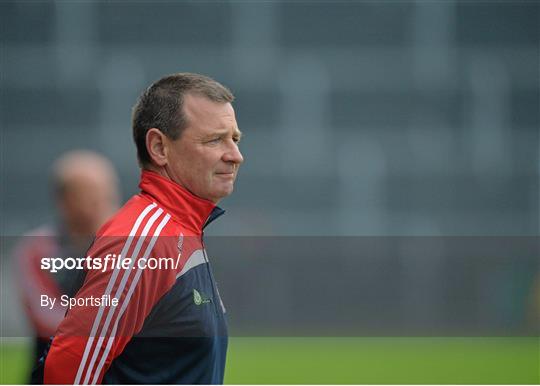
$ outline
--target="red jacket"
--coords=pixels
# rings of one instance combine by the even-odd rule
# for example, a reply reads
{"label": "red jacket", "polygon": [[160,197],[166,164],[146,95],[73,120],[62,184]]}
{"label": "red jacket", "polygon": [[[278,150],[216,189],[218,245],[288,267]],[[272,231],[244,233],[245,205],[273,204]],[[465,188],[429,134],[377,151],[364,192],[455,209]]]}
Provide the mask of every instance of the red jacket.
{"label": "red jacket", "polygon": [[[180,355],[173,359],[175,347],[171,345],[168,353],[162,352],[160,361],[156,361],[159,352],[155,351],[151,343],[141,345],[134,337],[151,336],[165,338],[208,337],[225,337],[226,329],[222,304],[210,271],[202,242],[202,231],[212,214],[216,217],[223,212],[211,202],[195,196],[175,183],[153,172],[143,171],[140,183],[141,193],[131,198],[120,211],[99,230],[96,239],[87,254],[93,263],[101,259],[102,267],[88,270],[83,284],[76,296],[77,305],[70,309],[59,327],[46,358],[44,376],[45,383],[102,383],[105,376],[107,383],[222,383],[226,345],[216,352],[216,346],[209,346],[206,359],[207,377],[200,371],[189,376],[192,366]],[[109,254],[131,259],[129,265],[103,268],[105,257]],[[169,262],[167,267],[151,269],[149,263],[163,264],[166,258]],[[139,370],[155,360],[154,368]],[[109,295],[109,303],[103,300],[97,306],[95,299],[105,299]],[[110,304],[117,298],[118,305]],[[201,304],[205,300],[213,305]],[[179,293],[172,297],[172,290]]]}

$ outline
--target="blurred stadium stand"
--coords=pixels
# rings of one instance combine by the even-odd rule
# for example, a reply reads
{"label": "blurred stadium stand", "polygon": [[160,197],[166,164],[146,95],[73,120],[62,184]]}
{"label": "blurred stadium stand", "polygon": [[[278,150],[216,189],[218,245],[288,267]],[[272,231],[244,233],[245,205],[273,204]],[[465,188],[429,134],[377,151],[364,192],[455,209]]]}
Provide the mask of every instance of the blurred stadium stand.
{"label": "blurred stadium stand", "polygon": [[[209,229],[209,235],[244,236],[539,236],[539,135],[540,113],[539,78],[540,6],[535,2],[435,1],[401,2],[280,2],[150,2],[0,2],[2,32],[1,107],[2,134],[1,235],[17,235],[54,217],[48,189],[48,166],[63,151],[84,146],[108,155],[119,169],[125,198],[135,193],[139,174],[130,132],[130,108],[144,87],[164,74],[181,71],[207,73],[235,91],[238,122],[245,135],[242,148],[246,159],[233,196],[222,202],[229,214]],[[426,268],[424,261],[410,263],[405,274],[399,265],[389,267],[391,282],[400,277],[402,296],[421,294],[435,304],[442,294],[432,289],[454,260],[439,256]],[[530,272],[530,261],[504,271],[478,258],[470,282],[482,284],[463,293],[480,301],[490,298],[484,287],[500,286],[507,280],[522,280],[521,271]],[[249,271],[230,268],[225,257],[215,264],[221,282],[229,281],[224,299],[240,299]],[[272,272],[284,282],[302,281],[302,271],[292,271],[282,265]],[[464,309],[450,298],[437,310],[446,308],[445,317]],[[247,317],[255,302],[239,304],[236,315]],[[358,258],[352,270],[369,270],[372,263]],[[384,284],[373,282],[372,292],[383,291]],[[432,279],[416,280],[427,271]]]}

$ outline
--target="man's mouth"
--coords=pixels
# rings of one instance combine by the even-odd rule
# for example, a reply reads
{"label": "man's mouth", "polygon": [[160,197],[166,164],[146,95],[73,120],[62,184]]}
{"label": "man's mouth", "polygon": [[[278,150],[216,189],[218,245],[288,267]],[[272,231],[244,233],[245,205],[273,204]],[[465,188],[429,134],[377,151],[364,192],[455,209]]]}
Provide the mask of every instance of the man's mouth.
{"label": "man's mouth", "polygon": [[221,173],[216,173],[217,176],[225,178],[234,178],[235,174],[234,172],[229,172],[223,173],[219,172]]}

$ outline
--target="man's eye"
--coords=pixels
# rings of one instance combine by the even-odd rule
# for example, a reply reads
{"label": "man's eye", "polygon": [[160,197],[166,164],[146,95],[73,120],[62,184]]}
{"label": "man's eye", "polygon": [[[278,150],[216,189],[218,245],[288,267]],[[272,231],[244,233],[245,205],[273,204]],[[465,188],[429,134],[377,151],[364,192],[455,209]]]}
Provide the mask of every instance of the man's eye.
{"label": "man's eye", "polygon": [[218,142],[222,139],[220,138],[215,138],[213,139],[212,139],[208,141],[207,142],[207,143],[212,144],[220,143]]}

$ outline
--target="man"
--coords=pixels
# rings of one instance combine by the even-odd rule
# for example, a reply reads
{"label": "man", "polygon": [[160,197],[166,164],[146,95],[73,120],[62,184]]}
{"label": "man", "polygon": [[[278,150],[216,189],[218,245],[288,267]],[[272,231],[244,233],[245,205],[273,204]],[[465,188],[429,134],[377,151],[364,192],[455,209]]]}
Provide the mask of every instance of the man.
{"label": "man", "polygon": [[[52,170],[52,182],[58,215],[57,223],[53,225],[44,225],[28,233],[15,249],[17,284],[22,302],[36,338],[34,351],[35,363],[42,356],[50,338],[56,330],[65,313],[65,308],[58,301],[63,294],[72,296],[77,275],[76,271],[65,271],[54,273],[41,269],[41,258],[47,256],[67,257],[84,255],[99,227],[117,210],[119,197],[117,176],[110,162],[99,154],[84,150],[75,150],[62,155],[54,164]],[[40,300],[43,295],[55,300],[55,305],[51,307],[41,307]]]}
{"label": "man", "polygon": [[[133,110],[133,134],[142,171],[139,194],[131,198],[117,214],[99,230],[97,239],[89,251],[93,263],[115,255],[125,266],[103,269],[87,269],[84,283],[76,296],[77,305],[69,310],[57,332],[45,362],[44,379],[46,383],[165,383],[170,384],[223,383],[227,342],[227,331],[223,306],[210,269],[202,238],[203,228],[224,212],[215,205],[232,192],[238,169],[243,160],[238,145],[241,136],[231,103],[234,98],[229,90],[210,78],[198,74],[181,73],[162,78],[149,87],[141,96]],[[159,263],[172,257],[176,265],[150,270],[150,262]],[[95,298],[106,299],[101,305],[91,304]]]}

